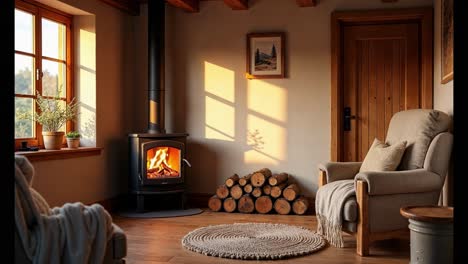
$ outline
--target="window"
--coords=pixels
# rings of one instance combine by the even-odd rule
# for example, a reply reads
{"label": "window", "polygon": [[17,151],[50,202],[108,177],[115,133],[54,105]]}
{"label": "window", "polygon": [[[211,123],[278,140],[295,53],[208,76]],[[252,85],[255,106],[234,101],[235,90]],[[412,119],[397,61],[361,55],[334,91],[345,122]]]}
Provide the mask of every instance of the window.
{"label": "window", "polygon": [[[15,113],[26,111],[33,113],[40,110],[35,104],[36,90],[45,97],[52,99],[56,96],[56,91],[60,90],[60,101],[64,104],[73,98],[72,82],[71,39],[71,16],[62,12],[29,0],[16,0],[15,5]],[[41,125],[33,121],[19,120],[15,115],[15,141],[17,150],[23,141],[27,141],[29,146],[36,146],[43,147],[42,132]],[[66,126],[62,127],[61,131],[67,132],[73,130],[73,122],[67,122]]]}

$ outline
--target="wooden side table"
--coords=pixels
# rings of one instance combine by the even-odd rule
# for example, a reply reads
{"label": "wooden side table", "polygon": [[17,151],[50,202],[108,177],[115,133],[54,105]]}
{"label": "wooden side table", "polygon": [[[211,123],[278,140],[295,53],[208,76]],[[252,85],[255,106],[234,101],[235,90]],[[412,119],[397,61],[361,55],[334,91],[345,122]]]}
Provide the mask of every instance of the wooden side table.
{"label": "wooden side table", "polygon": [[453,207],[430,206],[411,206],[400,208],[401,215],[409,219],[410,239],[411,257],[410,264],[420,264],[453,263]]}

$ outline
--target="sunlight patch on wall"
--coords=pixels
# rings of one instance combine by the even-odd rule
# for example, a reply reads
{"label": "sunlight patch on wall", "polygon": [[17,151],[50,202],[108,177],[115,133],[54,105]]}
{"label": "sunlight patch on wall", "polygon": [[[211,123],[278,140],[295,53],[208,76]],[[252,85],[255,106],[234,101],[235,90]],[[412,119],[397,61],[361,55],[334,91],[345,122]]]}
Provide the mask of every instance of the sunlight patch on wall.
{"label": "sunlight patch on wall", "polygon": [[248,83],[248,92],[247,90],[248,106],[249,110],[252,110],[275,120],[283,122],[287,121],[287,91],[282,88],[261,80],[250,80]]}
{"label": "sunlight patch on wall", "polygon": [[80,66],[85,67],[91,70],[95,71],[96,69],[96,36],[94,32],[90,32],[82,29],[80,29],[79,34],[79,43],[80,41],[79,52],[80,56],[79,58],[80,62]]}
{"label": "sunlight patch on wall", "polygon": [[206,106],[205,112],[206,114],[206,119],[205,134],[206,138],[213,139],[217,139],[230,141],[234,141],[235,131],[235,110],[233,106],[230,106],[224,103],[212,98],[207,95],[205,104]]}
{"label": "sunlight patch on wall", "polygon": [[208,62],[204,63],[205,76],[204,80],[205,84],[205,137],[208,139],[215,139],[227,141],[234,141],[235,133],[235,110],[234,105],[235,99],[234,72],[230,70]]}
{"label": "sunlight patch on wall", "polygon": [[[262,143],[262,148],[257,148],[253,147],[244,153],[244,162],[248,164],[266,164],[277,165],[281,161],[285,161],[287,153],[286,145],[287,133],[285,128],[281,126],[268,121],[253,114],[249,114],[247,118],[247,127],[248,131],[256,131],[256,138],[261,137]],[[252,141],[248,133],[247,138],[247,142]]]}
{"label": "sunlight patch on wall", "polygon": [[219,97],[229,102],[234,103],[235,99],[234,84],[234,71],[219,66],[205,61],[205,77],[204,81],[205,85],[205,92],[206,92]]}
{"label": "sunlight patch on wall", "polygon": [[91,20],[94,24],[94,16],[77,16],[74,20],[75,26],[80,29],[76,31],[76,39],[75,44],[77,48],[76,55],[76,67],[75,71],[76,75],[76,96],[80,103],[80,115],[78,116],[77,129],[83,135],[80,142],[81,146],[96,146],[96,36],[94,32],[80,28],[81,24],[89,26]]}

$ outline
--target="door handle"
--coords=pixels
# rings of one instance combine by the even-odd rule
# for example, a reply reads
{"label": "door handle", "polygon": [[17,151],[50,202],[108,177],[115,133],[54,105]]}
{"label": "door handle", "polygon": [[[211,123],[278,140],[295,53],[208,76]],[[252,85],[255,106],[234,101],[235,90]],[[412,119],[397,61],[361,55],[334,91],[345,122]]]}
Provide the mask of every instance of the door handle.
{"label": "door handle", "polygon": [[344,125],[344,131],[350,131],[351,129],[351,121],[352,119],[356,119],[356,117],[355,115],[351,115],[351,108],[349,107],[345,107],[344,110],[344,116],[343,114],[344,121],[343,127]]}

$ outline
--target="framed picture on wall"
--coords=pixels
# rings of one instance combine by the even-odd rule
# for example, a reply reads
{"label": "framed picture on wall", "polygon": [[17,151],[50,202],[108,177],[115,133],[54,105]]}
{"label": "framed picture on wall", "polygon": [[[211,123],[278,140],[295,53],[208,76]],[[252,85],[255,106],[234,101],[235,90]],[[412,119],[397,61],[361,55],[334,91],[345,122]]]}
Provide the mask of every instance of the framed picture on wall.
{"label": "framed picture on wall", "polygon": [[453,0],[441,0],[441,19],[442,23],[441,28],[441,72],[442,76],[441,83],[444,84],[452,80],[453,80]]}
{"label": "framed picture on wall", "polygon": [[285,78],[285,65],[284,56],[285,54],[284,33],[251,33],[247,35],[247,78],[250,79]]}

